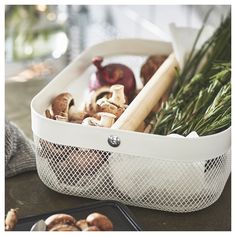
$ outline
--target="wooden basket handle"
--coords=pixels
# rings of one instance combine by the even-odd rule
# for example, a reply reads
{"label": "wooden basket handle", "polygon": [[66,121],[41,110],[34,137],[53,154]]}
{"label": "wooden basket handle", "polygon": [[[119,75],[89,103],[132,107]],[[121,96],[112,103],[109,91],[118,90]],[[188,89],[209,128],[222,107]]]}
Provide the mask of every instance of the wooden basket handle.
{"label": "wooden basket handle", "polygon": [[124,112],[114,124],[111,128],[115,129],[132,130],[136,130],[144,119],[146,118],[153,108],[160,100],[173,83],[175,76],[176,71],[175,70],[178,65],[177,61],[173,53],[168,56],[168,57],[155,73],[152,77],[140,92],[135,98]]}

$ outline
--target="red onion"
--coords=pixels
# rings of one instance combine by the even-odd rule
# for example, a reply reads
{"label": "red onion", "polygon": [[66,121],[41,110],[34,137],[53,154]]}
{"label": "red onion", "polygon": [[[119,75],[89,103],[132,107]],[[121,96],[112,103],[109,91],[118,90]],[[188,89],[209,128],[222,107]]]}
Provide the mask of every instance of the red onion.
{"label": "red onion", "polygon": [[103,58],[98,56],[93,58],[92,63],[97,67],[97,71],[93,74],[92,75],[89,83],[89,87],[90,91],[94,91],[103,86],[110,86],[116,84],[120,84],[124,85],[124,91],[130,103],[134,95],[136,88],[135,78],[133,73],[131,69],[128,67],[122,64],[114,63],[103,66],[101,64],[103,60]]}

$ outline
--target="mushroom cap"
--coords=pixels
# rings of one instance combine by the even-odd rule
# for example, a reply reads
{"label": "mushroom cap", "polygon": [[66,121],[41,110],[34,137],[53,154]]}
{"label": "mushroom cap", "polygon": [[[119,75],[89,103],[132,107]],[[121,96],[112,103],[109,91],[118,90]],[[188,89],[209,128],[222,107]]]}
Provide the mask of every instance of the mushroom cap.
{"label": "mushroom cap", "polygon": [[55,225],[60,224],[75,225],[76,223],[76,219],[70,215],[66,214],[55,214],[53,215],[52,215],[45,220],[45,223],[47,227],[47,231],[48,230],[52,229]]}
{"label": "mushroom cap", "polygon": [[109,218],[104,215],[94,212],[96,213],[93,213],[87,216],[86,220],[90,226],[94,226],[98,227],[101,231],[109,231],[113,230],[113,225]]}
{"label": "mushroom cap", "polygon": [[161,65],[167,58],[167,56],[165,55],[153,55],[149,57],[148,57],[145,63],[142,65],[140,73],[140,76],[144,85],[147,83],[157,70]]}
{"label": "mushroom cap", "polygon": [[93,94],[93,101],[95,102],[99,99],[107,95],[109,96],[110,95],[111,97],[111,93],[110,86],[103,86],[101,87],[96,90],[95,91]]}
{"label": "mushroom cap", "polygon": [[71,94],[66,92],[67,93],[62,93],[55,97],[52,102],[52,109],[54,117],[56,115],[68,114],[69,108],[72,105],[74,105],[74,100]]}
{"label": "mushroom cap", "polygon": [[110,87],[108,86],[103,86],[99,88],[98,89],[91,92],[90,93],[85,106],[85,111],[91,114],[95,113],[97,110],[97,101],[101,99],[109,99],[107,98],[111,97]]}
{"label": "mushroom cap", "polygon": [[64,224],[56,224],[58,225],[54,225],[49,231],[79,231],[79,230],[76,226],[72,225]]}

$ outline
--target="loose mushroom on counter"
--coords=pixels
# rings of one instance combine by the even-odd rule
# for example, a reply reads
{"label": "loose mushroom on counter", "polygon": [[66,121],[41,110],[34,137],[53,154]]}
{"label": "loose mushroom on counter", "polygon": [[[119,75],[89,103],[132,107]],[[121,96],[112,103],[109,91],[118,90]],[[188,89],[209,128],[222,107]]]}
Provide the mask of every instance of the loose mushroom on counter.
{"label": "loose mushroom on counter", "polygon": [[66,214],[55,214],[51,216],[46,219],[45,222],[48,232],[49,231],[55,227],[57,225],[65,225],[63,224],[74,226],[76,223],[76,219],[70,215]]}
{"label": "loose mushroom on counter", "polygon": [[17,223],[18,219],[18,214],[19,208],[15,208],[17,209],[10,209],[7,214],[6,216],[5,223],[5,229],[6,231],[10,231],[14,229]]}
{"label": "loose mushroom on counter", "polygon": [[93,213],[87,216],[86,221],[87,221],[89,225],[98,227],[101,231],[112,231],[113,229],[113,225],[109,218],[102,214],[98,213],[94,212],[96,213]]}
{"label": "loose mushroom on counter", "polygon": [[[82,219],[78,220],[73,216],[68,214],[62,213],[53,214],[44,220],[39,220],[44,222],[45,227],[43,231],[109,231],[113,230],[113,225],[110,219],[106,216],[102,214],[96,212],[88,215],[86,219]],[[19,209],[17,208],[15,209],[10,209],[7,214],[6,216],[5,223],[5,230],[8,231],[14,230],[15,227],[17,222],[17,216]],[[39,222],[34,222],[36,223],[32,226],[32,229],[35,228],[34,226]]]}

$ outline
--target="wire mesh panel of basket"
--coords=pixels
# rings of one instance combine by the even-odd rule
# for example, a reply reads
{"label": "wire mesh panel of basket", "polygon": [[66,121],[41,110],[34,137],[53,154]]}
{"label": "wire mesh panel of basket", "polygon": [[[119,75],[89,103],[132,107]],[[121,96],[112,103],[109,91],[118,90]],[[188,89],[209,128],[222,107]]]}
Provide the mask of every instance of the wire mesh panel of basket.
{"label": "wire mesh panel of basket", "polygon": [[117,200],[126,204],[149,208],[175,212],[188,212],[202,209],[210,205],[218,199],[222,192],[225,184],[230,173],[230,155],[224,154],[205,161],[170,161],[162,159],[158,155],[154,158],[117,153],[100,150],[88,149],[65,145],[55,144],[35,136],[36,150],[36,157],[38,173],[42,181],[50,188],[56,191],[66,194],[97,199],[108,200]]}

